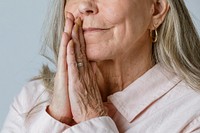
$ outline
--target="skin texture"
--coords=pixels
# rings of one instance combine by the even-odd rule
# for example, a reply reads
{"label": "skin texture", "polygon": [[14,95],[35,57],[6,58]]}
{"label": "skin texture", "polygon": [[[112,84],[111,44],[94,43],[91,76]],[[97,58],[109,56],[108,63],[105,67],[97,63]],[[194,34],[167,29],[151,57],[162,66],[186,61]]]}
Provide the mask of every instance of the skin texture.
{"label": "skin texture", "polygon": [[[114,0],[104,0],[100,1],[94,0],[70,0],[66,3],[65,10],[65,15],[66,23],[60,46],[57,71],[55,79],[55,87],[52,102],[47,109],[47,112],[56,119],[67,124],[71,125],[97,117],[107,115],[111,116],[114,109],[111,103],[102,103],[106,101],[106,97],[115,92],[122,90],[148,70],[154,65],[154,61],[152,58],[152,41],[149,33],[156,28],[162,23],[169,8],[166,0]],[[81,67],[77,67],[77,62],[84,64]],[[90,28],[101,28],[96,30]]]}

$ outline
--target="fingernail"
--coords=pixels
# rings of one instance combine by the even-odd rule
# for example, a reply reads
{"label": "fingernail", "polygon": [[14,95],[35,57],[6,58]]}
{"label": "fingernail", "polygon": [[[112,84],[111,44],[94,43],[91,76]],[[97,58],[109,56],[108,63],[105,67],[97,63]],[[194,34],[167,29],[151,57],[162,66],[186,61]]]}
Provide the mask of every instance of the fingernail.
{"label": "fingernail", "polygon": [[75,22],[76,24],[77,22],[78,26],[82,27],[80,26],[82,26],[82,22],[80,17],[78,17]]}
{"label": "fingernail", "polygon": [[74,21],[74,17],[73,17],[72,13],[65,11],[65,18],[68,18],[72,20],[73,21]]}
{"label": "fingernail", "polygon": [[82,20],[81,22],[80,16],[77,21],[78,25],[81,26],[82,24]]}

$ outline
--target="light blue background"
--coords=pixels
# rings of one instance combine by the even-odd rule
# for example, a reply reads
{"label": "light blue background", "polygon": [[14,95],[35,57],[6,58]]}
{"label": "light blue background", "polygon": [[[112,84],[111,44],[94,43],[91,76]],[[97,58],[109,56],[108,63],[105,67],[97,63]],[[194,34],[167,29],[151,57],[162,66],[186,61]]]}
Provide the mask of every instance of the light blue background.
{"label": "light blue background", "polygon": [[[39,51],[41,46],[40,38],[41,32],[41,28],[46,12],[49,0],[0,0],[0,128],[1,128],[9,109],[9,105],[12,103],[13,97],[17,95],[21,89],[22,86],[32,77],[38,74],[38,71],[43,63],[47,61],[39,55]],[[186,2],[189,9],[197,27],[200,32],[200,0],[187,0]]]}

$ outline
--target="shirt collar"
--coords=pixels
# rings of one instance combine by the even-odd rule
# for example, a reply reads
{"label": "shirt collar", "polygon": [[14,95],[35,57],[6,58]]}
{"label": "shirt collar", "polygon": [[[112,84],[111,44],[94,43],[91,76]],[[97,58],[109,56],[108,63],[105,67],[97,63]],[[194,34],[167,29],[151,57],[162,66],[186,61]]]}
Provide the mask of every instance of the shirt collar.
{"label": "shirt collar", "polygon": [[122,91],[114,93],[115,94],[108,96],[108,100],[112,102],[119,112],[130,122],[147,107],[152,103],[164,95],[172,89],[175,85],[181,81],[176,75],[164,69],[160,64],[157,64],[149,70],[139,78]]}

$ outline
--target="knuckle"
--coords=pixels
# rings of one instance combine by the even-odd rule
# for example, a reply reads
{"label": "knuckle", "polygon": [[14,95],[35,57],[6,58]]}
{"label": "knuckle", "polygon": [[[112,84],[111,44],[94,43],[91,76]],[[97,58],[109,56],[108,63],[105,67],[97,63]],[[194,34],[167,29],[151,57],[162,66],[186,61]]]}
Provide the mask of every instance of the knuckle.
{"label": "knuckle", "polygon": [[65,35],[68,41],[71,37],[71,36],[68,32],[64,32]]}
{"label": "knuckle", "polygon": [[61,41],[62,39],[60,46],[66,47],[71,37],[70,34],[63,32],[62,37],[62,38]]}

